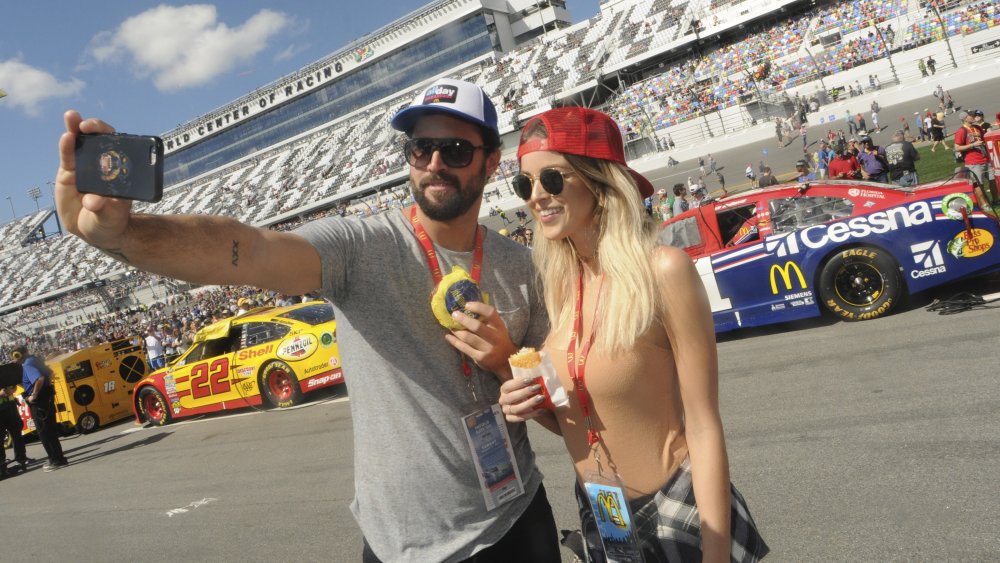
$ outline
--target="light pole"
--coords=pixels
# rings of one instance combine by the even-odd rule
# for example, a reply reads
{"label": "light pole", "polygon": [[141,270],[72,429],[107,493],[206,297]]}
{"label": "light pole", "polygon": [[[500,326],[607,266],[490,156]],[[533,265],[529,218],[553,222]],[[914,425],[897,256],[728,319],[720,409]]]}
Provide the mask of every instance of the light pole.
{"label": "light pole", "polygon": [[40,211],[38,200],[42,198],[41,189],[36,186],[28,190],[27,194],[36,204],[36,211]]}
{"label": "light pole", "polygon": [[872,24],[873,28],[874,27],[880,41],[886,53],[894,79],[897,84],[899,83],[899,79],[894,65],[892,60],[891,53],[891,49],[889,45],[888,46],[880,29],[873,19]]}
{"label": "light pole", "polygon": [[932,0],[930,4],[934,12],[943,34],[953,67],[957,68],[956,60],[951,46],[947,28],[942,18],[936,1]]}
{"label": "light pole", "polygon": [[13,205],[11,196],[6,196],[7,201],[10,205],[12,214],[12,219],[16,219],[16,213],[15,213]]}

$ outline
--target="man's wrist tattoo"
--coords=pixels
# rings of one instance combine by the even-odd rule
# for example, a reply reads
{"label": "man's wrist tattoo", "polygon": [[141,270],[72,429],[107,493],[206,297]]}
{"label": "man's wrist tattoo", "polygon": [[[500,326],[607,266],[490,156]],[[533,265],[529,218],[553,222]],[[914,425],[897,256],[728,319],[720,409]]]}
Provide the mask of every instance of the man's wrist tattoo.
{"label": "man's wrist tattoo", "polygon": [[121,249],[109,249],[99,248],[98,250],[116,260],[123,263],[130,264],[129,258],[123,253]]}
{"label": "man's wrist tattoo", "polygon": [[239,257],[239,240],[233,240],[232,245],[232,251],[231,262],[234,267],[238,267]]}

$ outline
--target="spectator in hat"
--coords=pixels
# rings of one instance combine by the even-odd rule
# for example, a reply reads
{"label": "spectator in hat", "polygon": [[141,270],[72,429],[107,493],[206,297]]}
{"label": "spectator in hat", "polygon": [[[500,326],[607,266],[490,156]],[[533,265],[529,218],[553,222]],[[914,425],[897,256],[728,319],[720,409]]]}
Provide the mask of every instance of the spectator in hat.
{"label": "spectator in hat", "polygon": [[[756,560],[768,551],[731,484],[717,395],[717,365],[714,328],[709,304],[694,264],[682,249],[656,245],[656,224],[645,218],[641,201],[654,191],[649,181],[626,165],[619,127],[610,117],[588,108],[562,107],[539,114],[525,124],[518,149],[521,173],[518,190],[543,230],[532,253],[545,289],[545,307],[551,312],[552,328],[544,346],[563,386],[571,391],[569,406],[556,410],[540,409],[541,390],[517,378],[503,384],[500,402],[509,422],[554,419],[574,465],[581,524],[590,561],[608,560],[596,525],[592,474],[611,466],[626,481],[610,495],[621,510],[630,512],[645,561],[667,561],[680,552],[697,561]],[[691,516],[682,523],[671,517],[679,509]],[[669,505],[674,513],[657,509]]]}
{"label": "spectator in hat", "polygon": [[803,159],[801,159],[796,162],[796,169],[797,177],[796,179],[800,184],[808,181],[813,181],[816,179],[816,175],[810,170],[808,162]]}
{"label": "spectator in hat", "polygon": [[[961,154],[965,166],[977,181],[988,189],[993,190],[992,181],[993,177],[990,169],[988,155],[982,128],[976,124],[976,118],[971,112],[963,111],[957,114],[962,121],[962,125],[956,132],[954,138],[955,151]],[[997,193],[993,192],[994,200]]]}
{"label": "spectator in hat", "polygon": [[860,151],[857,158],[861,166],[861,174],[864,179],[874,182],[888,183],[888,164],[885,157],[885,152],[883,148],[876,145],[871,137],[865,136],[860,140]]}
{"label": "spectator in hat", "polygon": [[898,130],[893,133],[892,142],[885,147],[885,157],[888,164],[888,174],[893,184],[903,187],[917,185],[919,181],[915,163],[920,159],[920,155],[911,142],[907,141],[903,130]]}

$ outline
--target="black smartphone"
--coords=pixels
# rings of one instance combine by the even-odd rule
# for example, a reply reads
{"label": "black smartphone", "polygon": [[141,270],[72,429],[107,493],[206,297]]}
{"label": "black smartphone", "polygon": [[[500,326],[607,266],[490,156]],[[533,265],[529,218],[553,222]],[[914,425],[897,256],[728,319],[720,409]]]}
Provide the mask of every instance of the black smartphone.
{"label": "black smartphone", "polygon": [[162,198],[163,182],[163,142],[159,137],[115,133],[111,134],[79,134],[75,143],[76,181],[78,191],[112,197],[151,202],[157,202]]}

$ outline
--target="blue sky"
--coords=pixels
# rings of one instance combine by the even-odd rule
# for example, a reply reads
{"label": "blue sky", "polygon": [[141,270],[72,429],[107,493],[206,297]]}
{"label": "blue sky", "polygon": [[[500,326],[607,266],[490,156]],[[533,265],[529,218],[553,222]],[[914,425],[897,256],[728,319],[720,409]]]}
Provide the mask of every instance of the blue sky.
{"label": "blue sky", "polygon": [[[12,210],[19,217],[36,209],[27,192],[34,186],[42,189],[41,207],[52,207],[51,186],[58,164],[56,145],[63,128],[62,113],[74,108],[86,117],[101,117],[123,132],[158,135],[327,55],[350,42],[420,7],[421,3],[398,0],[368,0],[358,3],[305,0],[286,0],[279,2],[220,0],[210,4],[162,3],[110,0],[97,3],[59,0],[39,3],[19,2],[6,3],[0,31],[0,86],[8,95],[0,100],[0,224],[12,220]],[[568,0],[574,23],[598,14],[598,0]]]}

